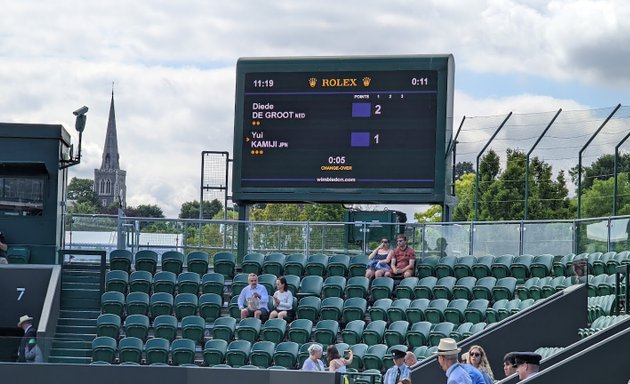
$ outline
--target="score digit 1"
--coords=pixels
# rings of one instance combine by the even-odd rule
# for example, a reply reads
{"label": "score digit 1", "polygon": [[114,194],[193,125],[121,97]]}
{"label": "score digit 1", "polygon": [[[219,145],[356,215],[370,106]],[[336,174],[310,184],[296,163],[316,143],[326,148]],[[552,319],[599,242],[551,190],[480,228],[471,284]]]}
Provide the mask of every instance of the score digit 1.
{"label": "score digit 1", "polygon": [[380,137],[379,134],[375,134],[373,138],[375,144],[379,144]]}

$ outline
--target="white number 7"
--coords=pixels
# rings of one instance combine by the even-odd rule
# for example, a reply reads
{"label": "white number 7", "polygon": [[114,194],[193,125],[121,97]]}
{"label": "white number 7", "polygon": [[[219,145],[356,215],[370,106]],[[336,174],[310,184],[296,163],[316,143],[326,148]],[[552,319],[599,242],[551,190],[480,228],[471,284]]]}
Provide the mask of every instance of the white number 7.
{"label": "white number 7", "polygon": [[18,301],[20,301],[22,298],[26,290],[26,288],[24,288],[18,287],[17,289],[17,293],[18,291],[19,293],[17,300]]}

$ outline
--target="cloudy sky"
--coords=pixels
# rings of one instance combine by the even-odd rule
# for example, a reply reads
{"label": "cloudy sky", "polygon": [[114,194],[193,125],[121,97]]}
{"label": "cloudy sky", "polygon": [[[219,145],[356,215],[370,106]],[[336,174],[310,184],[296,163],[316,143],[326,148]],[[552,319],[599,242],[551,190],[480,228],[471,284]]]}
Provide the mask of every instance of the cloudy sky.
{"label": "cloudy sky", "polygon": [[582,1],[450,0],[242,1],[126,1],[58,0],[54,2],[23,0],[3,4],[0,27],[0,122],[62,123],[75,136],[72,111],[85,104],[89,109],[82,164],[71,169],[70,176],[89,178],[100,165],[113,81],[121,165],[127,171],[128,205],[158,204],[169,218],[177,215],[182,202],[199,199],[201,150],[233,151],[235,67],[238,57],[279,56],[394,55],[452,53],[456,62],[455,91],[455,129],[463,116],[499,116],[496,120],[473,119],[463,136],[469,143],[482,141],[486,132],[475,134],[474,122],[500,120],[505,114],[552,113],[540,115],[549,119],[559,107],[566,111],[595,110],[584,115],[604,115],[619,103],[630,106],[630,2],[623,0]]}

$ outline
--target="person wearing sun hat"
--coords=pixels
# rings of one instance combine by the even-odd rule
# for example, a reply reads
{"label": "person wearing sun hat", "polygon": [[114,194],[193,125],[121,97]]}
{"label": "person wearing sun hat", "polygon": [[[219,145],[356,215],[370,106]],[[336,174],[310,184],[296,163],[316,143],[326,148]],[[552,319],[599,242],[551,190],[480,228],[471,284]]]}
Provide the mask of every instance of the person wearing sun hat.
{"label": "person wearing sun hat", "polygon": [[392,367],[387,370],[384,377],[383,384],[394,384],[398,383],[401,379],[410,377],[410,371],[409,367],[405,364],[404,359],[405,361],[406,352],[398,349],[392,349],[391,354],[394,364]]}
{"label": "person wearing sun hat", "polygon": [[447,384],[472,384],[472,380],[470,376],[458,361],[458,355],[461,351],[461,348],[458,348],[456,340],[449,338],[442,338],[439,343],[437,352],[435,352],[440,367],[445,371],[447,378]]}
{"label": "person wearing sun hat", "polygon": [[26,349],[28,344],[30,340],[36,338],[36,331],[32,324],[33,318],[27,315],[21,316],[17,325],[20,328],[24,330],[24,336],[22,337],[18,351],[18,362],[26,362]]}

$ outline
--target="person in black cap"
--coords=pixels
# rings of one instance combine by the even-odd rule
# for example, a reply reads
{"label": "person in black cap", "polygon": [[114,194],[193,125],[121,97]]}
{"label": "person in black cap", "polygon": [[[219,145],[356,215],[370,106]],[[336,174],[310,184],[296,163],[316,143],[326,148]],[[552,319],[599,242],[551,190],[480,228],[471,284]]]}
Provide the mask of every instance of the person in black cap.
{"label": "person in black cap", "polygon": [[516,372],[518,373],[520,381],[537,374],[539,372],[540,362],[542,358],[539,354],[531,352],[515,352],[514,355],[514,359],[516,366]]}
{"label": "person in black cap", "polygon": [[394,348],[391,352],[394,364],[391,368],[387,370],[384,377],[383,384],[394,384],[398,383],[401,379],[410,377],[410,370],[408,366],[404,364],[404,360],[406,355],[406,351],[402,351]]}
{"label": "person in black cap", "polygon": [[504,373],[506,377],[510,376],[515,373],[516,373],[516,367],[514,359],[514,353],[512,352],[508,352],[504,357],[503,361],[503,365]]}

